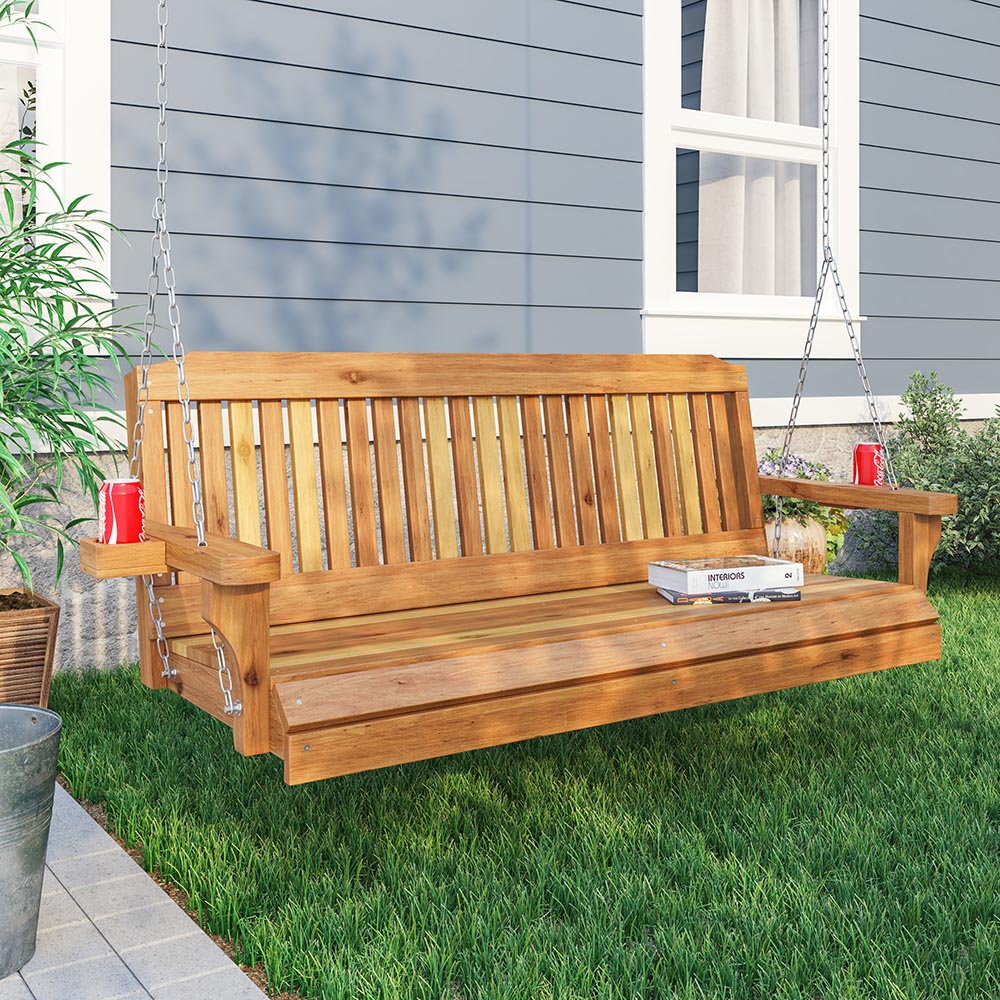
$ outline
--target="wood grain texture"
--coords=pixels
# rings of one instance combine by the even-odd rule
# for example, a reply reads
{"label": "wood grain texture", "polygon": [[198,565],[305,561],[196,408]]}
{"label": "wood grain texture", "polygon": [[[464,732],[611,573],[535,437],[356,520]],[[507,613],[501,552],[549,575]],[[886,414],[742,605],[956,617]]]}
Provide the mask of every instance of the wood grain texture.
{"label": "wood grain texture", "polygon": [[726,394],[715,393],[708,396],[708,406],[710,414],[712,446],[721,511],[722,525],[725,530],[736,530],[741,526],[739,493],[737,489],[733,447],[730,431]]}
{"label": "wood grain texture", "polygon": [[666,536],[673,537],[683,534],[683,524],[681,513],[679,491],[667,397],[661,394],[650,396],[651,421],[657,472],[657,482]]}
{"label": "wood grain texture", "polygon": [[257,477],[257,463],[252,403],[238,401],[229,403],[228,411],[230,426],[230,450],[232,470],[233,504],[237,538],[247,543],[260,546],[262,540]]}
{"label": "wood grain texture", "polygon": [[634,453],[632,441],[630,408],[628,395],[610,395],[609,400],[612,440],[619,500],[619,510],[624,541],[633,541],[643,537],[643,527],[639,505]]}
{"label": "wood grain texture", "polygon": [[459,522],[459,531],[463,557],[479,555],[483,552],[478,488],[469,397],[449,397],[449,403],[456,498]]}
{"label": "wood grain texture", "polygon": [[169,525],[158,522],[146,522],[147,538],[164,544],[165,563],[171,568],[185,571],[200,579],[224,585],[244,585],[277,581],[283,575],[280,555],[270,550],[224,536],[206,536],[206,546],[199,545],[195,528]]}
{"label": "wood grain texture", "polygon": [[718,490],[718,480],[715,468],[708,408],[706,396],[701,393],[692,393],[689,397],[693,443],[703,530],[714,532],[722,530],[722,523]]}
{"label": "wood grain texture", "polygon": [[733,444],[737,491],[740,505],[741,526],[745,528],[758,527],[763,528],[762,500],[755,442],[748,393],[739,392],[727,394],[727,410],[729,417],[730,437]]}
{"label": "wood grain texture", "polygon": [[900,583],[909,584],[926,593],[930,563],[941,536],[942,528],[941,516],[906,512],[900,512],[899,519],[898,579]]}
{"label": "wood grain texture", "polygon": [[540,398],[536,395],[522,395],[520,399],[525,455],[527,482],[534,546],[536,550],[552,549],[555,545],[544,428]]}
{"label": "wood grain texture", "polygon": [[130,544],[103,545],[95,539],[81,539],[79,545],[81,570],[94,578],[103,579],[162,574],[169,572],[163,541],[153,540]]}
{"label": "wood grain texture", "polygon": [[828,506],[852,509],[877,509],[927,515],[942,515],[955,513],[957,509],[957,498],[955,494],[871,486],[761,476],[759,479],[761,490],[769,494],[817,501]]}
{"label": "wood grain texture", "polygon": [[516,552],[531,551],[532,539],[528,505],[525,468],[517,398],[510,396],[499,396],[497,402],[507,517],[511,550]]}
{"label": "wood grain texture", "polygon": [[[179,401],[165,404],[167,437],[167,457],[171,511],[171,521],[175,524],[185,526],[194,524],[192,489],[188,480],[189,470],[182,409]],[[177,581],[181,585],[195,582],[194,578],[184,573],[179,573]]]}
{"label": "wood grain texture", "polygon": [[570,468],[565,410],[562,396],[546,395],[542,400],[545,423],[545,441],[547,451],[552,505],[554,514],[556,545],[560,547],[577,545],[573,489]]}
{"label": "wood grain texture", "polygon": [[455,502],[452,481],[452,467],[451,452],[444,398],[437,397],[424,399],[424,415],[434,528],[435,555],[440,559],[458,558],[458,547],[455,524],[456,520]]}
{"label": "wood grain texture", "polygon": [[308,400],[290,400],[288,406],[289,442],[295,512],[296,537],[298,549],[298,564],[300,571],[311,572],[323,569],[323,547],[321,538],[312,406]]}
{"label": "wood grain texture", "polygon": [[345,569],[352,565],[346,485],[344,466],[344,448],[339,400],[317,399],[316,412],[320,459],[320,471],[327,553],[327,564],[330,569]]}
{"label": "wood grain texture", "polygon": [[493,396],[475,396],[473,400],[476,446],[479,472],[480,492],[487,551],[491,553],[508,551],[504,506],[504,492],[500,464],[498,433]]}
{"label": "wood grain texture", "polygon": [[610,436],[610,429],[607,400],[603,394],[594,394],[587,397],[591,447],[598,503],[598,510],[602,542],[621,542],[617,488],[613,453]]}
{"label": "wood grain texture", "polygon": [[428,501],[426,470],[421,424],[419,399],[403,398],[398,401],[398,414],[407,528],[412,561],[427,561],[433,558],[432,540]]}
{"label": "wood grain texture", "polygon": [[258,406],[261,458],[261,467],[268,548],[280,554],[283,575],[290,574],[294,570],[289,493],[289,479],[286,456],[283,407],[280,401],[261,401]]}
{"label": "wood grain texture", "polygon": [[663,537],[664,533],[659,500],[659,492],[652,434],[649,398],[642,394],[632,394],[629,399],[633,447],[644,538]]}
{"label": "wood grain texture", "polygon": [[601,543],[601,536],[598,518],[596,485],[593,472],[586,401],[583,396],[574,395],[566,398],[569,443],[578,534],[581,544],[588,545]]}
{"label": "wood grain texture", "polygon": [[407,559],[399,469],[399,460],[393,399],[372,399],[371,407],[376,473],[377,478],[383,554],[383,562],[388,563],[404,563]]}
{"label": "wood grain texture", "polygon": [[701,533],[704,529],[702,519],[695,454],[688,399],[686,395],[671,394],[668,401],[671,420],[672,437],[682,514],[685,534],[690,535]]}
{"label": "wood grain texture", "polygon": [[359,567],[371,567],[379,564],[379,547],[376,520],[367,406],[363,399],[346,399],[345,404],[345,421],[349,475],[351,495],[351,509],[354,534],[356,562]]}
{"label": "wood grain texture", "polygon": [[223,426],[222,403],[205,401],[197,406],[197,416],[199,435],[199,455],[202,480],[205,529],[209,534],[230,535],[229,508],[229,499],[226,475],[225,448]]}

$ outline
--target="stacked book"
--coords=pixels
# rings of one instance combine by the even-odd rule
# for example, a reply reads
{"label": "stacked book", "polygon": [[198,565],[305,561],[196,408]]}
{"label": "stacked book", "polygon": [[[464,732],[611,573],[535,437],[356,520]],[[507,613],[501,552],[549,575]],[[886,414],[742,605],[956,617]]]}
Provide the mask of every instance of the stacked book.
{"label": "stacked book", "polygon": [[754,555],[651,562],[648,566],[648,580],[668,602],[680,605],[744,603],[774,603],[800,600],[804,577],[802,564],[785,560]]}

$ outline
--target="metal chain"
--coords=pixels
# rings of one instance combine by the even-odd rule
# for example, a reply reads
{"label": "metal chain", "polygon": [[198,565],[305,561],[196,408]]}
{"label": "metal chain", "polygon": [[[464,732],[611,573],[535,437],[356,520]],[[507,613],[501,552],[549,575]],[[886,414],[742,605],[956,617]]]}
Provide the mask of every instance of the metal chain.
{"label": "metal chain", "polygon": [[[192,499],[192,510],[198,545],[207,546],[201,482],[195,450],[190,391],[185,374],[185,351],[181,336],[181,320],[176,291],[176,275],[172,260],[172,242],[167,220],[168,158],[168,82],[169,48],[167,34],[169,15],[167,0],[158,0],[157,16],[158,32],[157,52],[158,74],[157,101],[159,113],[157,131],[159,154],[156,173],[158,189],[153,208],[154,230],[152,240],[150,273],[147,285],[147,308],[144,324],[144,343],[139,363],[138,414],[133,433],[134,444],[130,462],[130,475],[138,476],[140,452],[144,436],[144,423],[149,401],[149,370],[152,359],[152,340],[156,325],[156,306],[161,284],[160,265],[162,260],[162,282],[168,297],[168,319],[172,336],[172,354],[178,374],[177,393],[182,413],[182,434],[187,454],[186,472]],[[163,664],[162,677],[176,678],[176,669],[171,666],[162,615],[151,576],[143,576],[143,582],[147,591],[150,614],[156,635],[157,651]],[[226,662],[224,646],[219,640],[214,627],[210,627],[212,644],[218,661],[218,678],[226,715],[242,715],[242,704],[232,698],[233,679]]]}
{"label": "metal chain", "polygon": [[[869,414],[876,438],[881,448],[887,480],[892,489],[899,488],[861,350],[860,344],[838,269],[831,242],[830,95],[830,25],[829,0],[823,0],[822,5],[822,248],[823,258],[794,396],[782,447],[780,472],[784,470],[791,451],[791,447],[819,320],[827,278],[832,275],[839,304],[866,399]],[[783,520],[783,505],[781,497],[777,497],[773,550],[773,555],[777,558]]]}

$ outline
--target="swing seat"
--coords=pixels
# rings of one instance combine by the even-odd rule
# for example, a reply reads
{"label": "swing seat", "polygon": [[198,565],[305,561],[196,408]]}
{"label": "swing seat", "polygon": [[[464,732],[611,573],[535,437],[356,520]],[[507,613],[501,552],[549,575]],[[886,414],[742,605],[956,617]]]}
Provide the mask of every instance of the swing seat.
{"label": "swing seat", "polygon": [[[150,541],[135,561],[157,576],[156,590],[176,676],[163,678],[143,588],[139,587],[141,676],[149,687],[168,687],[232,726],[237,749],[246,754],[273,752],[284,759],[286,782],[298,783],[939,658],[942,643],[938,616],[925,594],[929,562],[940,533],[941,516],[957,509],[954,495],[759,477],[743,368],[706,356],[191,354],[187,359],[187,377],[197,417],[209,546],[198,548],[187,497],[186,455],[172,363],[152,367],[142,467]],[[800,603],[671,607],[644,582],[649,560],[766,552],[760,490],[845,507],[879,507],[900,512],[899,583],[808,576]],[[225,716],[208,621],[222,637],[242,714]],[[91,573],[123,576],[128,555],[88,543],[82,557]],[[127,376],[127,398],[136,399],[136,373]]]}

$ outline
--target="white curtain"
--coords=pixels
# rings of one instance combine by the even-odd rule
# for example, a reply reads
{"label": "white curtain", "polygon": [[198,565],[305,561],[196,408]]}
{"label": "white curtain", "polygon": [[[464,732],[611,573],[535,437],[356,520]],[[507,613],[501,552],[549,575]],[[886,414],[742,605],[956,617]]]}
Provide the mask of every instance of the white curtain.
{"label": "white curtain", "polygon": [[[704,152],[700,152],[698,284],[699,291],[778,295],[801,295],[803,280],[802,268],[801,167],[796,163]],[[799,125],[801,100],[799,0],[707,0],[702,75],[701,110]]]}

